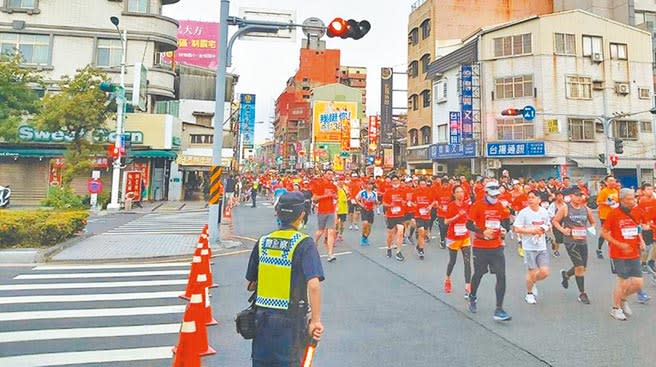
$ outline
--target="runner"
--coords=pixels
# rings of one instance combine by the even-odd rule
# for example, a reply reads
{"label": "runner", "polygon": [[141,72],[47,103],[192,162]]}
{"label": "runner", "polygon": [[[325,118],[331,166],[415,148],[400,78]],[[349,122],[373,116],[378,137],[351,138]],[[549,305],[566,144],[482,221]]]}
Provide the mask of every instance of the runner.
{"label": "runner", "polygon": [[374,220],[374,210],[378,200],[377,193],[373,191],[375,182],[371,181],[366,185],[365,189],[359,192],[356,197],[357,204],[360,205],[362,211],[361,215],[362,219],[362,235],[360,243],[363,246],[369,245],[369,237]]}
{"label": "runner", "polygon": [[358,224],[360,221],[360,208],[356,202],[356,197],[362,189],[363,181],[361,181],[357,172],[352,172],[350,182],[346,184],[348,184],[348,212],[349,230],[359,230]]}
{"label": "runner", "polygon": [[579,188],[570,190],[571,202],[559,208],[552,221],[554,227],[554,231],[558,230],[563,236],[563,241],[573,265],[569,270],[561,269],[561,284],[567,290],[570,277],[575,276],[576,281],[579,292],[578,301],[584,304],[590,304],[589,298],[585,291],[584,282],[584,276],[586,269],[588,258],[587,236],[588,232],[594,235],[596,231],[595,226],[596,224],[592,212],[585,204],[585,197]]}
{"label": "runner", "polygon": [[316,233],[316,244],[320,243],[321,238],[325,236],[324,244],[328,253],[328,262],[333,262],[337,260],[333,253],[336,230],[335,232],[336,208],[335,202],[337,197],[337,188],[333,182],[334,172],[329,169],[324,172],[324,177],[319,178],[312,184],[313,200],[317,202],[317,211],[318,229]]}
{"label": "runner", "polygon": [[632,217],[631,210],[636,204],[635,194],[633,190],[624,188],[619,193],[620,205],[609,212],[602,228],[602,237],[609,243],[609,255],[611,259],[612,271],[617,277],[616,287],[613,292],[613,306],[610,313],[613,318],[623,321],[633,314],[627,300],[631,294],[636,293],[642,288],[643,282],[640,266],[640,250],[645,248],[645,244],[639,232],[640,223]]}
{"label": "runner", "polygon": [[[597,197],[597,201],[599,213],[598,214],[602,227],[609,214],[614,208],[619,207],[618,198],[619,193],[617,184],[614,176],[610,175],[605,177],[604,181],[605,187],[601,189]],[[598,240],[598,246],[596,253],[598,259],[603,259],[602,247],[604,242],[604,237],[600,236]]]}
{"label": "runner", "polygon": [[[553,202],[549,204],[548,211],[552,219],[554,218],[556,214],[561,208],[566,207],[568,203],[565,203],[564,198],[564,194],[560,191],[555,191],[555,198]],[[559,249],[564,240],[563,234],[555,225],[552,229],[554,239],[552,243],[552,250],[555,257],[560,256]]]}
{"label": "runner", "polygon": [[407,177],[401,186],[405,191],[406,202],[404,223],[406,237],[403,240],[410,244],[416,245],[415,235],[416,229],[416,223],[414,219],[414,188],[412,178]]}
{"label": "runner", "polygon": [[[640,200],[636,206],[631,210],[631,214],[635,220],[639,221],[642,239],[644,239],[645,247],[641,253],[641,267],[642,273],[649,273],[649,269],[646,264],[653,239],[653,233],[651,229],[653,222],[653,217],[656,216],[656,200],[653,199],[653,194],[645,193],[641,186],[641,195],[636,199]],[[638,303],[646,303],[652,298],[641,288],[637,293]],[[643,187],[648,189],[648,185]],[[643,205],[639,205],[641,201]]]}
{"label": "runner", "polygon": [[346,225],[349,206],[348,195],[348,187],[345,182],[343,177],[340,177],[338,181],[337,202],[337,241],[339,242],[343,241],[343,235],[344,229]]}
{"label": "runner", "polygon": [[415,189],[413,198],[416,205],[415,208],[415,218],[417,229],[417,246],[415,247],[417,254],[422,261],[425,255],[424,251],[426,239],[426,232],[430,229],[431,210],[433,207],[435,202],[433,192],[427,185],[426,178],[422,177],[418,179],[419,187]]}
{"label": "runner", "polygon": [[405,212],[407,205],[406,191],[400,185],[400,181],[398,176],[395,175],[391,177],[391,186],[387,188],[383,201],[383,203],[387,225],[387,237],[386,239],[387,249],[386,253],[388,258],[392,258],[392,244],[396,243],[396,253],[395,258],[399,261],[403,261],[404,257],[401,252],[403,241]]}
{"label": "runner", "polygon": [[441,182],[440,187],[437,191],[435,199],[437,208],[437,217],[439,229],[440,239],[440,248],[444,249],[446,246],[447,226],[445,222],[445,218],[447,214],[447,211],[449,204],[452,200],[452,192],[450,188],[448,178],[442,178]]}
{"label": "runner", "polygon": [[509,220],[506,214],[505,209],[497,200],[499,193],[499,183],[492,181],[485,184],[485,195],[482,200],[476,202],[470,209],[467,224],[467,228],[475,234],[473,245],[473,253],[474,273],[472,277],[468,308],[471,313],[477,312],[477,291],[483,276],[490,268],[496,277],[495,291],[496,295],[496,307],[493,318],[497,321],[510,321],[511,317],[503,308],[506,286],[504,247],[502,237]]}
{"label": "runner", "polygon": [[470,233],[467,227],[467,213],[470,207],[466,192],[463,187],[458,185],[454,187],[453,192],[454,200],[448,205],[445,222],[448,226],[446,238],[446,243],[449,253],[449,262],[447,266],[446,277],[444,284],[444,289],[445,293],[451,293],[452,289],[452,284],[451,275],[457,259],[458,251],[462,252],[464,268],[465,286],[465,298],[468,299],[471,291],[471,252]]}
{"label": "runner", "polygon": [[546,234],[551,227],[549,217],[547,210],[540,206],[541,199],[540,194],[536,189],[528,193],[528,206],[520,211],[515,219],[513,226],[513,231],[521,236],[523,247],[525,252],[524,261],[527,267],[526,282],[527,293],[524,300],[529,304],[536,304],[538,293],[536,283],[545,279],[549,274],[549,254],[546,246]]}
{"label": "runner", "polygon": [[643,273],[647,272],[652,274],[654,280],[656,281],[656,246],[653,246],[654,240],[654,230],[656,230],[656,198],[654,195],[654,186],[648,183],[644,183],[642,186],[642,196],[640,199],[638,206],[643,212],[643,218],[645,222],[649,227],[643,230],[643,238],[648,249],[644,254],[642,259],[643,267]]}

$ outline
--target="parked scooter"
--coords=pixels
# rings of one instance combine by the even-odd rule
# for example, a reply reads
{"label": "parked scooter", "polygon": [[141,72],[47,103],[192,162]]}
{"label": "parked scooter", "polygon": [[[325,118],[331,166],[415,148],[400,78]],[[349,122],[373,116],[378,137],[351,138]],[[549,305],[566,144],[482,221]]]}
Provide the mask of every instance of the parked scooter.
{"label": "parked scooter", "polygon": [[0,208],[8,208],[10,204],[11,190],[7,185],[7,187],[3,186],[0,185]]}

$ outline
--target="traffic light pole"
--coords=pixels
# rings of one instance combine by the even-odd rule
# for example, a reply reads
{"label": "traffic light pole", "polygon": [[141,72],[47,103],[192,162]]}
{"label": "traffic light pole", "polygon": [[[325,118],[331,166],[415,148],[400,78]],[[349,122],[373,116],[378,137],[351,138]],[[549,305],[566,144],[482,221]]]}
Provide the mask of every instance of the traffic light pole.
{"label": "traffic light pole", "polygon": [[120,208],[119,198],[120,184],[121,160],[121,150],[122,142],[123,122],[126,102],[125,99],[125,79],[127,52],[127,30],[124,30],[121,36],[122,50],[122,54],[120,78],[120,87],[118,92],[117,101],[116,130],[116,135],[114,144],[118,154],[113,163],[112,182],[110,203],[106,206],[108,210],[118,211]]}

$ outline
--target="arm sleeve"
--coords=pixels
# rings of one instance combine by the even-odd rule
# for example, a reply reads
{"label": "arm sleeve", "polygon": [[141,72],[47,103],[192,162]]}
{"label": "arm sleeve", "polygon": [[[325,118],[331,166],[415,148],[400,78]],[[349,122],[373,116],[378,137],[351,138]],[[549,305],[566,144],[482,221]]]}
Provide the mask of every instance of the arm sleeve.
{"label": "arm sleeve", "polygon": [[301,266],[304,278],[306,282],[313,278],[317,278],[322,282],[325,278],[319,254],[316,246],[314,245],[314,241],[310,236],[299,245],[302,249],[301,256]]}
{"label": "arm sleeve", "polygon": [[246,280],[256,282],[258,276],[259,254],[259,240],[254,246],[249,259],[246,276]]}
{"label": "arm sleeve", "polygon": [[510,220],[509,218],[505,218],[501,220],[501,225],[506,231],[510,231]]}
{"label": "arm sleeve", "polygon": [[475,233],[482,234],[483,234],[483,230],[477,227],[473,220],[470,219],[467,221],[466,228]]}

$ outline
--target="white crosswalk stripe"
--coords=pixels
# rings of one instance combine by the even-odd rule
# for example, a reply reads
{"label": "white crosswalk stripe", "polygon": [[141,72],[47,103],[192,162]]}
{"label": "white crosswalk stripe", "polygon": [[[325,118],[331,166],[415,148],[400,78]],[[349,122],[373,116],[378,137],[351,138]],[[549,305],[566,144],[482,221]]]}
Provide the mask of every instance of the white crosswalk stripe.
{"label": "white crosswalk stripe", "polygon": [[102,234],[102,236],[110,236],[132,234],[156,234],[199,235],[205,223],[207,223],[208,217],[207,211],[197,211],[193,212],[163,213],[155,213],[146,215]]}
{"label": "white crosswalk stripe", "polygon": [[[176,343],[186,302],[178,297],[184,291],[188,269],[176,270],[190,266],[184,263],[162,263],[161,265],[146,264],[58,265],[38,266],[0,286],[0,342],[0,366],[61,366],[73,364],[112,363],[121,362],[136,366],[170,366],[172,355],[171,349]],[[135,348],[134,337],[148,341],[143,347]],[[90,282],[81,282],[78,278],[97,278]]]}

